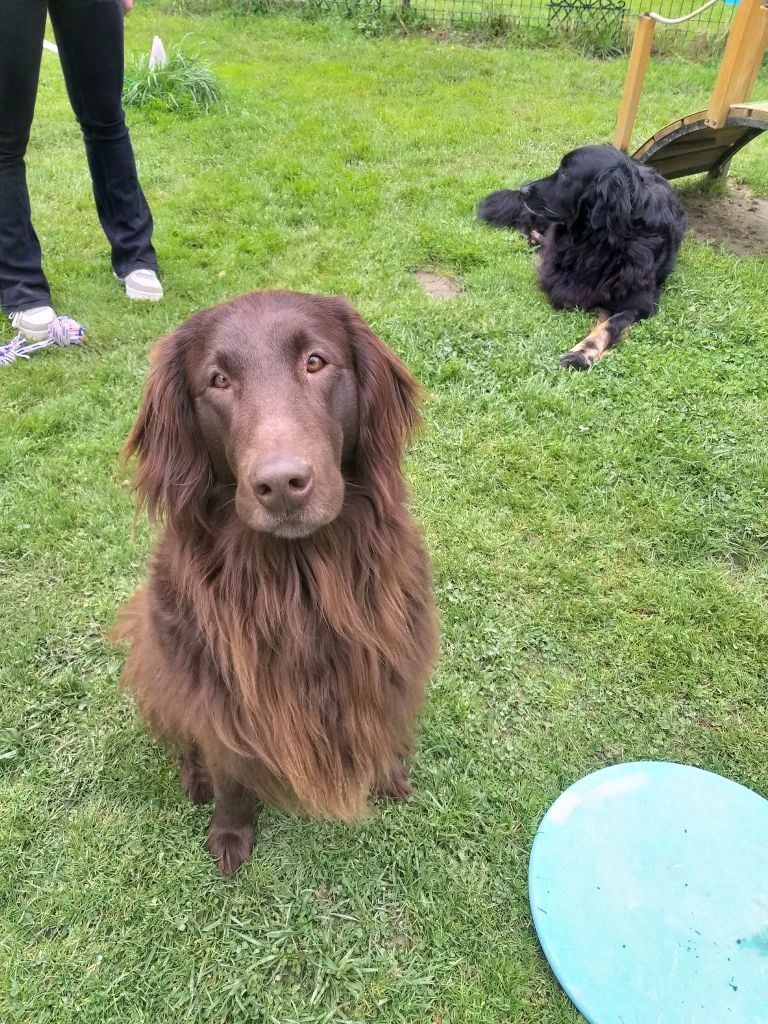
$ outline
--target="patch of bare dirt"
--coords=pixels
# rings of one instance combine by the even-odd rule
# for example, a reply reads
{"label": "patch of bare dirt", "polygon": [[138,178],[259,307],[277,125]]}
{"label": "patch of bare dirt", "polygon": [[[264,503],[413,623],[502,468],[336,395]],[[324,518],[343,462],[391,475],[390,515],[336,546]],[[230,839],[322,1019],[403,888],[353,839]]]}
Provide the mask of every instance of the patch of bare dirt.
{"label": "patch of bare dirt", "polygon": [[451,298],[461,293],[462,289],[461,283],[456,278],[449,275],[440,274],[424,270],[418,270],[413,275],[427,294],[434,298]]}
{"label": "patch of bare dirt", "polygon": [[756,195],[746,188],[729,183],[727,193],[721,196],[695,192],[681,195],[689,219],[689,228],[697,240],[719,246],[741,256],[768,256],[768,199]]}

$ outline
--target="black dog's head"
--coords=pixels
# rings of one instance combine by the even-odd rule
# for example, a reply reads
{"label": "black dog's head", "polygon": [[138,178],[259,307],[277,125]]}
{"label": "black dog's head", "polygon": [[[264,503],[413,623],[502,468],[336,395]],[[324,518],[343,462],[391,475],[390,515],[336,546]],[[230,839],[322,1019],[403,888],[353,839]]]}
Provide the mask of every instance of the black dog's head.
{"label": "black dog's head", "polygon": [[604,232],[610,241],[618,241],[625,238],[632,230],[642,183],[639,166],[622,152],[611,146],[587,146],[573,150],[564,156],[558,168],[553,174],[523,186],[519,192],[530,212],[573,227],[580,224],[592,232]]}

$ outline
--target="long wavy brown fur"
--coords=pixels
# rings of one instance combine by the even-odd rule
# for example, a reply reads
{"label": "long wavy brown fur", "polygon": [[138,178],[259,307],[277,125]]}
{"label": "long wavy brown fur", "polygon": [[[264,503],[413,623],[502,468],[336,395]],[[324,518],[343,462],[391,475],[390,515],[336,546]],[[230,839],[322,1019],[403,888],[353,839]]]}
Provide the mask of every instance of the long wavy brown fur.
{"label": "long wavy brown fur", "polygon": [[387,784],[410,749],[415,719],[424,697],[425,682],[436,654],[437,633],[428,561],[419,532],[405,507],[406,493],[400,465],[403,446],[417,422],[416,385],[404,366],[343,300],[326,300],[346,328],[358,386],[359,425],[356,451],[343,470],[346,486],[343,511],[333,522],[306,538],[289,540],[251,530],[236,516],[231,487],[216,481],[187,384],[187,365],[201,336],[215,328],[216,310],[196,315],[158,345],[142,408],[126,445],[125,455],[138,457],[137,497],[164,526],[146,588],[134,596],[122,613],[114,636],[131,644],[123,678],[146,721],[158,736],[199,748],[205,755],[226,762],[228,772],[270,804],[350,820],[365,813],[370,789]]}

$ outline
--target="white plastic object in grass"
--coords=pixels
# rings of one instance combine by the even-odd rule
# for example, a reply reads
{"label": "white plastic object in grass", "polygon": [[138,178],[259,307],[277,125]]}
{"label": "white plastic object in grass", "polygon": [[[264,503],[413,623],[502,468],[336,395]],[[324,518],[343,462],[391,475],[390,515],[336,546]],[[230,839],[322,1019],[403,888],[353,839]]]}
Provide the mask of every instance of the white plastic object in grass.
{"label": "white plastic object in grass", "polygon": [[154,35],[149,57],[149,69],[153,70],[158,67],[163,68],[167,63],[167,54],[163,44],[159,36]]}

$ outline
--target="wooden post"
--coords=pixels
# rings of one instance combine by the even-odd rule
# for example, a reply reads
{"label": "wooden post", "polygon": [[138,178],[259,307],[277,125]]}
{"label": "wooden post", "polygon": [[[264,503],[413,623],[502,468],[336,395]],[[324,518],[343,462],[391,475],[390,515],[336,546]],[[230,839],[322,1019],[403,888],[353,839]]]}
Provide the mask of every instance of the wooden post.
{"label": "wooden post", "polygon": [[[749,99],[761,69],[765,52],[768,47],[768,3],[764,0],[759,12],[757,32],[758,39],[756,43],[750,60],[745,61],[743,71],[743,77],[738,83],[744,94],[745,102]],[[737,98],[734,103],[741,102]]]}
{"label": "wooden post", "polygon": [[639,19],[629,60],[614,136],[614,146],[626,152],[630,143],[646,72],[650,57],[656,22],[645,13]]}
{"label": "wooden post", "polygon": [[766,32],[765,7],[761,6],[763,0],[740,0],[729,34],[724,54],[712,94],[706,120],[708,127],[719,128],[725,123],[730,106],[748,99],[758,74],[768,38]]}

